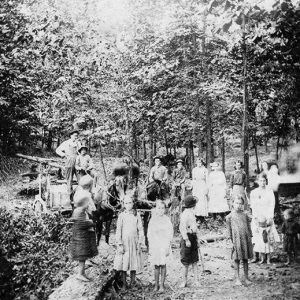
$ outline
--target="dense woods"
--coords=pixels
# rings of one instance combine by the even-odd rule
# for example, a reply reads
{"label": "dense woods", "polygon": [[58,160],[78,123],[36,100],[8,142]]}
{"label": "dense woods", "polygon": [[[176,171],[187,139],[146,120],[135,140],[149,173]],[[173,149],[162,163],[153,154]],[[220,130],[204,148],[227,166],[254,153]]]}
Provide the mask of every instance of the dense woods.
{"label": "dense woods", "polygon": [[90,0],[41,0],[3,0],[1,4],[1,18],[0,117],[0,150],[2,154],[13,153],[15,149],[37,148],[50,150],[58,144],[72,126],[78,127],[84,136],[88,137],[91,147],[98,148],[101,143],[108,152],[126,150],[138,159],[148,158],[164,147],[166,153],[176,154],[178,147],[185,147],[191,164],[197,155],[205,156],[208,163],[214,160],[215,147],[224,153],[226,146],[241,142],[246,161],[249,149],[273,139],[277,140],[277,150],[300,138],[299,122],[300,98],[299,46],[300,10],[295,1],[263,1],[220,0],[206,1],[130,0],[126,1]]}

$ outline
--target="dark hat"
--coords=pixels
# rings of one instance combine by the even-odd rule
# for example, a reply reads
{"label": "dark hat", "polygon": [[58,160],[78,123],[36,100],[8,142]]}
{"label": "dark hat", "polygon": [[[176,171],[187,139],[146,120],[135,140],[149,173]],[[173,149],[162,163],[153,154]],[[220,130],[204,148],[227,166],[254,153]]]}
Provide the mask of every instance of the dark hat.
{"label": "dark hat", "polygon": [[161,157],[159,156],[155,156],[154,155],[153,160],[157,159],[161,160]]}
{"label": "dark hat", "polygon": [[69,136],[70,136],[75,133],[79,134],[79,130],[77,129],[73,129],[69,131]]}
{"label": "dark hat", "polygon": [[196,202],[197,202],[195,197],[191,195],[187,195],[189,196],[186,196],[183,203],[183,207],[186,208],[191,208],[196,206]]}
{"label": "dark hat", "polygon": [[85,145],[81,145],[78,150],[79,154],[80,153],[82,149],[86,149],[86,151],[88,151],[88,147]]}
{"label": "dark hat", "polygon": [[180,163],[179,162],[183,163],[183,160],[182,159],[178,159],[177,161],[176,159],[176,163]]}

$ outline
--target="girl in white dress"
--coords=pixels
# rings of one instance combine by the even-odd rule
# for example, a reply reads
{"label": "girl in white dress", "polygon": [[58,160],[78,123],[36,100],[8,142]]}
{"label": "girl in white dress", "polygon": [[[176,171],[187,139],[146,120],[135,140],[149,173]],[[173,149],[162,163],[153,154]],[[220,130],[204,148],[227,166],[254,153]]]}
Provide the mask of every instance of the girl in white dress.
{"label": "girl in white dress", "polygon": [[197,161],[197,165],[192,171],[192,184],[193,188],[192,192],[193,196],[197,199],[197,201],[195,209],[195,215],[198,221],[204,222],[206,217],[208,216],[208,202],[207,193],[208,191],[207,186],[208,172],[204,165],[204,164],[203,160],[199,158]]}
{"label": "girl in white dress", "polygon": [[[156,207],[153,211],[152,217],[149,222],[147,237],[148,235],[150,262],[154,266],[155,284],[155,291],[159,290],[163,292],[165,288],[166,268],[167,259],[170,255],[171,251],[171,243],[173,236],[173,227],[169,217],[165,214],[166,210],[166,206],[164,202],[157,200],[156,203]],[[161,274],[161,285],[159,289],[159,278]]]}
{"label": "girl in white dress", "polygon": [[144,246],[144,234],[141,217],[133,208],[133,201],[131,195],[126,195],[124,199],[124,204],[125,210],[119,216],[117,222],[116,235],[117,251],[114,262],[114,269],[122,273],[123,289],[126,289],[127,285],[126,279],[127,271],[130,271],[131,286],[135,284],[135,280],[136,272],[139,272],[141,269],[141,256],[142,246]]}
{"label": "girl in white dress", "polygon": [[219,169],[219,165],[216,161],[210,165],[212,170],[210,173],[208,177],[208,193],[209,197],[208,208],[208,212],[213,214],[214,218],[215,218],[218,213],[224,216],[224,213],[228,212],[229,208],[228,203],[226,197],[226,181],[225,174]]}

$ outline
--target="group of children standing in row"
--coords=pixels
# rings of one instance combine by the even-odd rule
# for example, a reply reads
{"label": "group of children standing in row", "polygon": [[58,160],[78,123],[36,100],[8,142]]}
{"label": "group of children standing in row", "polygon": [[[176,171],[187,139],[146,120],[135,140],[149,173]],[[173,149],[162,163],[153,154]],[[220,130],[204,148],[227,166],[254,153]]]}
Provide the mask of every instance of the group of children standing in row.
{"label": "group of children standing in row", "polygon": [[[261,264],[266,260],[269,264],[273,239],[277,232],[274,225],[272,213],[266,214],[270,204],[267,200],[269,191],[266,187],[266,178],[262,174],[258,179],[259,187],[250,194],[250,205],[252,209],[252,221],[244,209],[244,198],[239,196],[234,197],[231,212],[225,217],[232,248],[232,259],[234,263],[237,286],[242,284],[239,268],[242,262],[244,273],[243,280],[246,285],[250,283],[248,275],[248,260],[253,258],[254,254],[253,249],[261,254]],[[135,285],[136,273],[142,270],[142,249],[144,245],[144,232],[140,215],[133,207],[133,197],[127,195],[124,200],[124,211],[119,214],[117,222],[116,237],[116,243],[117,247],[114,262],[114,269],[122,275],[123,289],[127,287],[127,272],[130,272],[130,286]],[[75,208],[73,215],[74,224],[71,245],[71,256],[80,263],[80,272],[77,278],[84,281],[89,281],[85,273],[85,261],[98,253],[97,251],[94,228],[89,216],[89,211],[92,200],[89,191],[92,185],[92,179],[88,182],[82,182],[88,177],[84,176],[79,184],[84,187],[74,195]],[[172,254],[171,247],[173,236],[173,227],[169,218],[166,214],[166,206],[164,201],[157,200],[156,206],[152,211],[152,216],[149,223],[147,235],[149,243],[149,260],[154,269],[155,281],[155,291],[164,291],[167,271],[167,262]],[[195,215],[195,207],[198,201],[194,195],[184,197],[182,205],[184,209],[180,217],[180,224],[179,228],[181,236],[180,247],[180,255],[184,270],[182,287],[186,287],[188,282],[188,272],[191,267],[194,272],[195,285],[199,285],[198,269],[200,238]],[[284,236],[284,249],[288,254],[288,264],[296,253],[297,235],[300,231],[300,225],[295,221],[292,210],[285,210],[284,215],[284,223],[282,229]],[[265,214],[260,214],[262,209]]]}

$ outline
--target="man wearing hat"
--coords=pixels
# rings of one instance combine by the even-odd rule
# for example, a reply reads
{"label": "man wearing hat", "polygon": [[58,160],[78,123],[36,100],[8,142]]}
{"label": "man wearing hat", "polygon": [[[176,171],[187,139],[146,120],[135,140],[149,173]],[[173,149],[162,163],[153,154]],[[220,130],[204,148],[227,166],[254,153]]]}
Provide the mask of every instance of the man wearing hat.
{"label": "man wearing hat", "polygon": [[71,194],[72,190],[72,185],[73,177],[75,173],[75,167],[76,157],[78,152],[77,151],[79,147],[78,139],[79,131],[75,129],[74,129],[69,132],[69,134],[70,138],[62,143],[56,150],[56,153],[61,157],[65,158],[65,177],[67,181],[67,185],[68,193]]}
{"label": "man wearing hat", "polygon": [[147,187],[147,191],[148,195],[154,192],[154,190],[157,190],[160,195],[156,196],[162,198],[166,198],[167,189],[166,182],[168,178],[168,172],[166,167],[164,167],[161,163],[161,159],[159,156],[155,156],[154,159],[154,163],[155,165],[151,168],[149,176],[149,184]]}
{"label": "man wearing hat", "polygon": [[94,177],[94,175],[93,168],[94,168],[92,160],[90,156],[90,155],[87,154],[88,150],[88,147],[83,143],[79,148],[78,150],[79,154],[76,159],[75,167],[77,175],[77,179],[79,183],[81,177],[88,174]]}
{"label": "man wearing hat", "polygon": [[154,163],[155,165],[151,168],[149,178],[149,182],[153,182],[154,181],[158,183],[159,185],[167,180],[168,176],[166,167],[164,167],[161,163],[161,159],[159,156],[155,156],[154,159]]}
{"label": "man wearing hat", "polygon": [[175,197],[179,197],[178,198],[180,201],[182,197],[182,195],[181,195],[184,190],[184,185],[186,178],[186,171],[183,165],[183,163],[182,159],[179,159],[175,162],[177,163],[177,167],[174,169],[172,177],[173,177],[174,183],[173,189],[174,187],[175,191]]}

